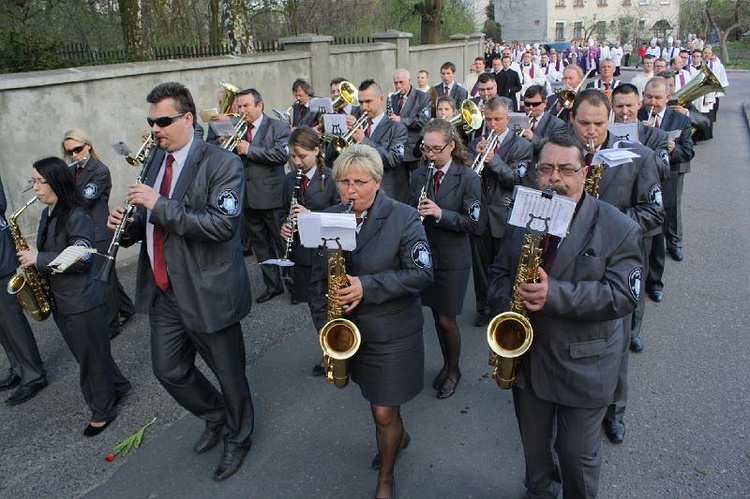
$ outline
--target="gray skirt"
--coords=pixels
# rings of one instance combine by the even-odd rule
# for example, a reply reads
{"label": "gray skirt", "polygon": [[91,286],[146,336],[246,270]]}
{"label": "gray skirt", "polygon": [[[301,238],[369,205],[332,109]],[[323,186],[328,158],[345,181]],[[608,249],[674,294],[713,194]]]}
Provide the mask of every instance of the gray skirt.
{"label": "gray skirt", "polygon": [[467,268],[464,269],[434,269],[434,281],[430,286],[421,292],[421,298],[423,306],[429,307],[439,314],[454,317],[462,313],[464,299],[471,269]]}
{"label": "gray skirt", "polygon": [[373,405],[382,406],[396,406],[401,405],[417,396],[423,390],[424,372],[424,347],[422,331],[387,342],[367,342],[363,340],[359,350],[350,360],[350,369],[352,380],[359,385],[363,397]]}

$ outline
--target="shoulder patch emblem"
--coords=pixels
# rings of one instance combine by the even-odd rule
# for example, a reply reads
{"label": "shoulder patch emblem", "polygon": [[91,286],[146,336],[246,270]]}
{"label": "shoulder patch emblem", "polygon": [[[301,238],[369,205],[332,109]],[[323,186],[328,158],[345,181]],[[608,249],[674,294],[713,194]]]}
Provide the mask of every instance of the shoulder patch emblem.
{"label": "shoulder patch emblem", "polygon": [[663,207],[662,192],[661,187],[659,183],[655,183],[649,190],[649,198],[651,202],[656,204],[661,207]]}
{"label": "shoulder patch emblem", "polygon": [[226,188],[219,193],[216,200],[216,207],[223,213],[231,216],[235,215],[240,211],[238,195],[232,189]]}
{"label": "shoulder patch emblem", "polygon": [[[88,248],[92,248],[92,244],[86,239],[76,239],[78,240],[74,241],[72,245],[75,246]],[[82,261],[88,261],[91,257],[91,253],[85,253],[81,258]]]}
{"label": "shoulder patch emblem", "polygon": [[665,149],[660,149],[659,151],[659,155],[663,163],[668,167],[670,166],[669,154],[667,150]]}
{"label": "shoulder patch emblem", "polygon": [[96,184],[92,182],[86,185],[83,190],[83,196],[87,199],[91,199],[95,197],[97,193],[98,189]]}
{"label": "shoulder patch emblem", "polygon": [[522,179],[526,175],[528,168],[527,164],[524,162],[519,162],[516,167],[516,170],[520,178],[521,177]]}
{"label": "shoulder patch emblem", "polygon": [[418,268],[422,269],[426,269],[431,268],[432,264],[430,250],[428,244],[424,241],[419,241],[414,244],[411,250],[411,257],[414,263]]}
{"label": "shoulder patch emblem", "polygon": [[636,301],[639,301],[642,279],[642,271],[641,267],[636,267],[629,273],[629,286],[631,294]]}
{"label": "shoulder patch emblem", "polygon": [[405,145],[402,143],[397,143],[396,146],[396,152],[399,157],[403,158],[405,153]]}
{"label": "shoulder patch emblem", "polygon": [[468,212],[470,219],[474,222],[478,222],[480,218],[481,208],[480,201],[476,200],[470,205]]}
{"label": "shoulder patch emblem", "polygon": [[424,117],[429,119],[431,116],[431,111],[429,107],[424,107],[421,112]]}

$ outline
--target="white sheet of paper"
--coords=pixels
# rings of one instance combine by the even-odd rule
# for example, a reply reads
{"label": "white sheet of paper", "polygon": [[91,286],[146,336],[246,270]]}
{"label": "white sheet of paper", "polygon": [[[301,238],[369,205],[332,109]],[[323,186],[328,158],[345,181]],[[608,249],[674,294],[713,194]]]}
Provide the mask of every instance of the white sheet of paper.
{"label": "white sheet of paper", "polygon": [[347,124],[346,115],[338,114],[324,114],[324,132],[327,133],[339,136],[345,134],[348,130]]}
{"label": "white sheet of paper", "polygon": [[625,140],[640,143],[638,132],[638,122],[631,122],[629,123],[610,123],[608,126],[609,131],[619,140]]}
{"label": "white sheet of paper", "polygon": [[285,111],[282,111],[278,109],[274,108],[273,111],[279,120],[282,121],[287,122],[287,123],[291,122],[291,118],[289,114]]}
{"label": "white sheet of paper", "polygon": [[606,164],[610,167],[614,167],[623,164],[631,162],[635,158],[641,157],[628,148],[624,147],[625,148],[601,149],[595,153],[592,164],[598,164],[602,163]]}
{"label": "white sheet of paper", "polygon": [[325,238],[327,247],[334,249],[338,248],[334,239],[338,238],[343,250],[351,251],[356,249],[356,216],[352,213],[327,213],[313,212],[297,216],[301,245],[307,248],[316,248],[320,246]]}
{"label": "white sheet of paper", "polygon": [[675,130],[667,131],[668,136],[668,140],[676,141],[681,135],[682,131],[681,129],[679,129]]}
{"label": "white sheet of paper", "polygon": [[[575,201],[561,196],[555,195],[550,199],[542,195],[541,191],[521,186],[516,186],[514,192],[514,203],[510,216],[509,223],[515,226],[540,231],[545,229],[545,219],[548,219],[546,232],[564,239],[566,235],[575,210]],[[533,216],[533,222],[529,223]]]}
{"label": "white sheet of paper", "polygon": [[77,246],[73,245],[66,248],[55,258],[48,265],[55,274],[63,272],[72,265],[85,256],[93,253],[97,253],[97,249],[81,246]]}
{"label": "white sheet of paper", "polygon": [[509,127],[512,131],[514,129],[514,125],[518,125],[520,128],[524,129],[529,127],[529,120],[527,115],[523,113],[518,113],[514,112],[509,114]]}
{"label": "white sheet of paper", "polygon": [[310,100],[308,107],[311,112],[328,113],[333,113],[332,99],[327,97],[315,97]]}
{"label": "white sheet of paper", "polygon": [[224,137],[232,135],[236,124],[231,121],[233,120],[223,120],[221,121],[211,121],[208,123],[210,128],[213,130],[217,137]]}

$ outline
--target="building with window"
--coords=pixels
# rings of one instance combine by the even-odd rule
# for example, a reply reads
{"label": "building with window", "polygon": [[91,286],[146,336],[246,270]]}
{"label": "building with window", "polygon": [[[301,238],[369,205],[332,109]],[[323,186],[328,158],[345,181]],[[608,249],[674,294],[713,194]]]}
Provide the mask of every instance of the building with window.
{"label": "building with window", "polygon": [[665,38],[670,35],[678,36],[679,0],[494,0],[495,18],[501,26],[504,41],[509,42],[516,40],[523,42],[580,40],[591,37],[595,39],[612,43],[630,40],[634,43],[650,40],[652,37]]}

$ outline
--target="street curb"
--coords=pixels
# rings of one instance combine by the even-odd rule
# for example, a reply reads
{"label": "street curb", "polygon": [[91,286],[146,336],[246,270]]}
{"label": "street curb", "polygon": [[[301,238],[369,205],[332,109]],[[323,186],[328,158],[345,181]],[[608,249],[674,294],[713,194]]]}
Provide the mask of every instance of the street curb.
{"label": "street curb", "polygon": [[748,130],[750,131],[750,100],[746,101],[744,101],[742,106],[745,119],[746,122],[748,126]]}

